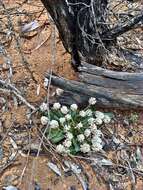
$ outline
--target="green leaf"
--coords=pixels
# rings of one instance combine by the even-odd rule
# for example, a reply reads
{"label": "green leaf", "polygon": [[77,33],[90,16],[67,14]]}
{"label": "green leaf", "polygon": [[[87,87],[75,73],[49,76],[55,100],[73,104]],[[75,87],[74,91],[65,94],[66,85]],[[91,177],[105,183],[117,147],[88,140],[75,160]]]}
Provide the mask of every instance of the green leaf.
{"label": "green leaf", "polygon": [[75,150],[75,149],[72,145],[69,149],[71,154],[74,155],[78,154],[77,153]]}
{"label": "green leaf", "polygon": [[74,138],[72,142],[73,142],[74,149],[76,153],[80,151],[80,147],[77,140],[75,139]]}
{"label": "green leaf", "polygon": [[64,135],[63,131],[59,130],[51,130],[50,134],[49,135],[49,139],[51,142],[56,144],[57,143],[64,139]]}
{"label": "green leaf", "polygon": [[112,112],[108,112],[103,114],[106,115],[110,117],[111,119],[114,118],[114,114]]}
{"label": "green leaf", "polygon": [[51,111],[50,114],[50,119],[53,120],[57,120],[58,121],[60,117],[59,115],[58,117],[58,113]]}

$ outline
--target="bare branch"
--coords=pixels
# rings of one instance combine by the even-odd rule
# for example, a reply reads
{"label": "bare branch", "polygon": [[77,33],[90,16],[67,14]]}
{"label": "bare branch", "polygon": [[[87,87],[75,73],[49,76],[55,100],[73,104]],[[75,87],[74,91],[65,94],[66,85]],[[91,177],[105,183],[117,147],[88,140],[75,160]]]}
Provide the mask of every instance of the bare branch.
{"label": "bare branch", "polygon": [[31,109],[34,111],[36,110],[36,108],[28,102],[27,101],[21,94],[19,90],[11,84],[10,83],[6,83],[6,82],[0,79],[0,85],[5,89],[10,90],[10,92],[12,92],[15,96],[19,98],[20,100],[21,101],[25,104]]}
{"label": "bare branch", "polygon": [[105,34],[104,34],[102,38],[108,39],[110,40],[114,39],[113,40],[119,36],[125,33],[125,32],[129,32],[128,31],[133,29],[139,22],[143,20],[143,13],[141,14],[137,16],[136,16],[130,20],[127,24],[119,25],[115,27],[111,30]]}

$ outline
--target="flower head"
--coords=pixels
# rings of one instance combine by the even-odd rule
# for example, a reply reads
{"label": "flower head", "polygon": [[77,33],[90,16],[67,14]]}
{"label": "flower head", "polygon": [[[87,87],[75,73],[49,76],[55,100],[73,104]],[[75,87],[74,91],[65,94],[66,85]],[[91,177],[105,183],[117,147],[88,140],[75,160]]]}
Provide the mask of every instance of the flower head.
{"label": "flower head", "polygon": [[40,106],[40,110],[43,112],[47,111],[48,107],[46,103],[42,103]]}
{"label": "flower head", "polygon": [[58,128],[59,126],[59,125],[58,121],[54,120],[50,121],[50,127],[54,129],[54,128]]}
{"label": "flower head", "polygon": [[83,142],[85,138],[83,134],[81,134],[77,136],[77,138],[79,142]]}
{"label": "flower head", "polygon": [[41,119],[41,124],[43,125],[47,125],[49,121],[48,117],[44,116],[42,116]]}
{"label": "flower head", "polygon": [[96,126],[97,125],[101,125],[103,122],[101,118],[96,118],[95,121]]}
{"label": "flower head", "polygon": [[96,136],[94,136],[92,140],[92,150],[95,151],[100,151],[103,147],[102,143],[102,139],[100,137]]}
{"label": "flower head", "polygon": [[101,151],[103,147],[102,144],[99,143],[95,143],[97,144],[93,146],[92,144],[92,150],[95,151]]}
{"label": "flower head", "polygon": [[67,139],[69,139],[69,140],[73,139],[73,134],[69,132],[68,131],[66,135]]}
{"label": "flower head", "polygon": [[68,148],[72,145],[72,144],[71,140],[67,139],[63,142],[63,145]]}
{"label": "flower head", "polygon": [[68,115],[65,115],[65,117],[67,120],[68,121],[72,119],[71,115],[70,114],[66,114]]}
{"label": "flower head", "polygon": [[57,102],[58,103],[54,103],[53,105],[53,109],[56,110],[60,109],[61,105],[61,104]]}
{"label": "flower head", "polygon": [[78,108],[77,104],[72,104],[70,107],[70,108],[72,111],[76,111]]}
{"label": "flower head", "polygon": [[63,114],[67,114],[68,113],[68,109],[67,106],[63,106],[61,107],[61,111]]}
{"label": "flower head", "polygon": [[77,124],[76,127],[77,128],[79,129],[83,127],[83,124],[81,122]]}
{"label": "flower head", "polygon": [[65,148],[62,144],[58,144],[60,145],[57,145],[56,150],[58,153],[64,153],[65,152]]}
{"label": "flower head", "polygon": [[92,144],[95,145],[97,144],[95,143],[102,143],[102,140],[99,136],[95,135],[94,135],[92,139]]}
{"label": "flower head", "polygon": [[84,131],[84,135],[87,137],[89,137],[91,133],[91,130],[89,129],[87,129]]}
{"label": "flower head", "polygon": [[107,115],[105,115],[103,119],[103,120],[105,124],[109,124],[111,120],[111,118]]}
{"label": "flower head", "polygon": [[92,110],[91,109],[87,109],[86,112],[87,117],[88,116],[92,116]]}
{"label": "flower head", "polygon": [[61,117],[59,120],[60,123],[62,124],[67,120],[63,117]]}
{"label": "flower head", "polygon": [[81,117],[85,117],[86,116],[86,112],[82,110],[82,111],[79,112],[79,114]]}
{"label": "flower head", "polygon": [[95,119],[93,118],[89,118],[88,121],[89,125],[93,125],[95,123]]}
{"label": "flower head", "polygon": [[94,124],[90,126],[90,129],[93,134],[96,133],[97,129],[97,126]]}
{"label": "flower head", "polygon": [[95,114],[96,118],[98,118],[103,119],[105,117],[104,113],[100,112],[101,111],[96,111]]}
{"label": "flower head", "polygon": [[84,153],[86,153],[90,152],[90,145],[86,143],[82,144],[80,147],[80,151]]}
{"label": "flower head", "polygon": [[89,105],[95,105],[96,103],[96,98],[92,97],[91,97],[88,102],[89,102]]}
{"label": "flower head", "polygon": [[71,126],[69,125],[65,125],[64,128],[65,133],[66,132],[70,130],[71,128]]}
{"label": "flower head", "polygon": [[101,130],[96,129],[98,130],[94,131],[94,135],[95,135],[99,137],[103,135],[103,132],[102,134]]}

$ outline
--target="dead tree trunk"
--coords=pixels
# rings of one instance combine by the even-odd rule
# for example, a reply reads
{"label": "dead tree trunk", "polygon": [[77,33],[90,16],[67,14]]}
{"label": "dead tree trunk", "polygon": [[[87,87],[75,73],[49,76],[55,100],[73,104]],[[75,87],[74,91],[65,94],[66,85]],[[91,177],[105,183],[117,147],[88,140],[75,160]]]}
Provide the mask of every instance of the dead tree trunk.
{"label": "dead tree trunk", "polygon": [[[114,27],[110,27],[107,22],[108,4],[108,0],[45,0],[41,0],[56,24],[58,30],[62,41],[65,48],[72,56],[72,63],[79,73],[80,78],[82,83],[78,85],[83,85],[85,84],[87,92],[78,90],[78,87],[73,85],[72,87],[73,82],[71,82],[71,90],[75,87],[76,94],[86,94],[86,96],[97,95],[99,100],[103,106],[108,104],[108,105],[116,107],[120,107],[120,103],[126,107],[143,107],[143,94],[142,87],[143,78],[141,74],[135,74],[137,78],[129,80],[135,76],[127,73],[123,74],[100,70],[96,66],[101,66],[104,59],[107,55],[106,53],[114,47],[116,47],[117,37],[130,30],[134,28],[143,18],[143,12],[134,17],[128,20],[128,22],[118,24]],[[68,90],[69,91],[70,89],[65,86],[59,82],[59,86]],[[56,80],[56,85],[58,85],[57,78],[53,80],[53,85]],[[92,86],[94,92],[93,93],[88,89]],[[119,97],[115,98],[115,93],[119,93]],[[143,58],[135,60],[141,60],[138,62],[143,62]],[[121,76],[122,77],[127,78],[127,80],[122,80]],[[81,63],[87,62],[86,66]],[[104,76],[105,73],[111,76]],[[102,93],[98,93],[101,89]],[[103,97],[104,93],[104,101],[102,101]],[[92,65],[96,65],[94,68]],[[137,96],[137,102],[135,99]],[[119,103],[115,103],[116,100]],[[117,74],[117,78],[112,75],[116,76]],[[59,81],[61,80],[59,77]]]}
{"label": "dead tree trunk", "polygon": [[[107,48],[113,40],[108,41],[105,37],[103,41],[100,36],[109,32],[108,25],[100,23],[105,23],[107,3],[107,0],[83,0],[80,2],[77,0],[72,1],[64,0],[42,0],[46,8],[52,17],[59,31],[63,44],[67,51],[71,53],[73,61],[76,65],[80,65],[80,60],[84,58],[84,60],[90,63],[96,64],[102,61],[103,56],[104,52],[104,48]],[[101,43],[102,42],[102,46]]]}

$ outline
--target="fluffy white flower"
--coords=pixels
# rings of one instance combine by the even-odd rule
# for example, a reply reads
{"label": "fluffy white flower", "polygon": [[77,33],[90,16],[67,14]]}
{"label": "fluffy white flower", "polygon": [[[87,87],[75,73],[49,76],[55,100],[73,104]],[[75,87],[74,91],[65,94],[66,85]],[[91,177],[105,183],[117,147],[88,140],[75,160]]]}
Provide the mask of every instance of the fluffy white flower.
{"label": "fluffy white flower", "polygon": [[81,122],[77,124],[76,127],[77,128],[79,129],[83,127],[83,124]]}
{"label": "fluffy white flower", "polygon": [[68,113],[65,117],[68,121],[72,119],[71,115],[69,114]]}
{"label": "fluffy white flower", "polygon": [[72,104],[70,107],[70,108],[72,111],[76,111],[78,108],[77,104]]}
{"label": "fluffy white flower", "polygon": [[89,129],[87,129],[84,131],[84,135],[87,137],[89,137],[91,133],[91,130]]}
{"label": "fluffy white flower", "polygon": [[58,144],[60,145],[57,145],[56,150],[58,153],[62,153],[65,152],[65,148],[62,144]]}
{"label": "fluffy white flower", "polygon": [[97,145],[92,145],[92,150],[95,151],[101,151],[103,147],[102,144],[98,143],[95,144]]}
{"label": "fluffy white flower", "polygon": [[44,80],[44,87],[47,88],[49,84],[49,81],[46,77]]}
{"label": "fluffy white flower", "polygon": [[71,126],[69,125],[65,125],[64,127],[64,131],[66,131],[66,132],[70,130],[71,128]]}
{"label": "fluffy white flower", "polygon": [[88,121],[89,125],[93,125],[95,121],[95,119],[93,118],[89,118]]}
{"label": "fluffy white flower", "polygon": [[98,127],[94,124],[90,126],[90,129],[93,134],[96,132],[97,128]]}
{"label": "fluffy white flower", "polygon": [[102,120],[101,118],[96,118],[95,121],[96,126],[97,125],[101,125],[103,121]]}
{"label": "fluffy white flower", "polygon": [[46,103],[42,103],[40,106],[40,110],[43,112],[47,111],[48,108]]}
{"label": "fluffy white flower", "polygon": [[73,134],[69,132],[66,134],[67,139],[71,140],[72,138],[73,140]]}
{"label": "fluffy white flower", "polygon": [[102,141],[102,140],[99,136],[95,135],[92,139],[91,141],[92,143],[92,150],[95,151],[99,151],[103,148]]}
{"label": "fluffy white flower", "polygon": [[41,119],[41,124],[43,125],[47,125],[49,121],[48,117],[44,116],[42,116]]}
{"label": "fluffy white flower", "polygon": [[88,116],[92,116],[92,110],[91,109],[87,109],[86,112],[87,117]]}
{"label": "fluffy white flower", "polygon": [[81,134],[77,136],[77,138],[79,142],[83,142],[85,138],[83,134]]}
{"label": "fluffy white flower", "polygon": [[82,111],[79,112],[79,114],[81,117],[85,117],[86,116],[86,112],[82,110]]}
{"label": "fluffy white flower", "polygon": [[54,129],[54,128],[58,128],[59,126],[59,125],[58,121],[54,120],[50,121],[50,127]]}
{"label": "fluffy white flower", "polygon": [[62,124],[67,120],[63,117],[61,117],[59,120],[60,123]]}
{"label": "fluffy white flower", "polygon": [[65,91],[59,88],[56,89],[56,94],[59,96]]}
{"label": "fluffy white flower", "polygon": [[102,134],[101,130],[96,130],[94,133],[94,135],[99,136],[97,137],[102,136]]}
{"label": "fluffy white flower", "polygon": [[61,107],[61,111],[63,114],[67,114],[68,113],[68,109],[67,106],[63,106]]}
{"label": "fluffy white flower", "polygon": [[96,98],[92,97],[91,97],[88,102],[89,102],[89,105],[95,105],[96,103]]}
{"label": "fluffy white flower", "polygon": [[86,143],[82,144],[80,147],[80,151],[84,153],[86,153],[90,152],[90,145]]}
{"label": "fluffy white flower", "polygon": [[68,148],[69,148],[72,144],[71,140],[66,139],[63,143],[64,146]]}
{"label": "fluffy white flower", "polygon": [[105,115],[103,119],[104,123],[106,124],[110,123],[111,119],[108,115]]}
{"label": "fluffy white flower", "polygon": [[93,136],[93,137],[91,141],[93,146],[97,144],[98,143],[102,143],[102,139],[98,136],[97,135]]}
{"label": "fluffy white flower", "polygon": [[53,105],[53,109],[56,110],[60,109],[61,105],[61,104],[57,102],[58,103],[54,103]]}
{"label": "fluffy white flower", "polygon": [[104,113],[100,112],[101,111],[96,111],[95,114],[96,118],[98,118],[102,120],[104,117],[105,116]]}

